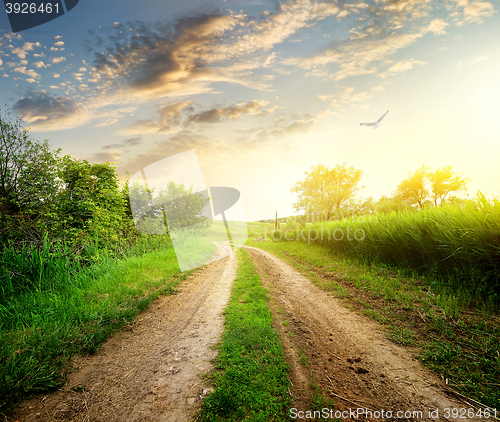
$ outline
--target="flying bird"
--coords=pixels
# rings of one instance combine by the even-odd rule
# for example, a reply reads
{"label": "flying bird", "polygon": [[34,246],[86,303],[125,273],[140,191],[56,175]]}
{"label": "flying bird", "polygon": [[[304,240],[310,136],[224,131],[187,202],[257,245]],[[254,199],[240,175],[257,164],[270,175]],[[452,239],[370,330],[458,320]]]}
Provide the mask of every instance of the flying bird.
{"label": "flying bird", "polygon": [[386,111],[386,113],[380,117],[377,121],[373,122],[365,123],[360,123],[361,126],[370,126],[374,128],[372,129],[375,129],[379,127],[380,123],[385,116],[387,115],[388,111]]}

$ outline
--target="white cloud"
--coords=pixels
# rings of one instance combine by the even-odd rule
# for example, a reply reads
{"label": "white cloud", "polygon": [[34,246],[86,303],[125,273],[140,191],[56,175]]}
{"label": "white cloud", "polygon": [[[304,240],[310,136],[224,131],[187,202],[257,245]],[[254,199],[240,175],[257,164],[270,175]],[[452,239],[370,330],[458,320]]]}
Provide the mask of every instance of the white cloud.
{"label": "white cloud", "polygon": [[424,32],[431,32],[436,35],[442,35],[447,33],[444,29],[450,24],[446,23],[443,19],[433,19],[429,24],[424,30]]}
{"label": "white cloud", "polygon": [[28,69],[25,67],[18,67],[13,70],[16,72],[18,72],[26,75],[31,77],[32,78],[39,78],[42,76],[33,70],[29,69]]}
{"label": "white cloud", "polygon": [[48,67],[42,62],[44,61],[39,61],[34,63],[33,62],[33,66],[37,67],[38,68],[43,68],[41,67],[45,68]]}
{"label": "white cloud", "polygon": [[392,73],[397,73],[404,72],[413,68],[414,65],[426,65],[427,63],[425,62],[413,59],[405,59],[407,60],[402,60],[396,63],[392,66],[389,68],[387,72]]}
{"label": "white cloud", "polygon": [[52,57],[51,59],[53,63],[60,63],[66,61],[66,57]]}

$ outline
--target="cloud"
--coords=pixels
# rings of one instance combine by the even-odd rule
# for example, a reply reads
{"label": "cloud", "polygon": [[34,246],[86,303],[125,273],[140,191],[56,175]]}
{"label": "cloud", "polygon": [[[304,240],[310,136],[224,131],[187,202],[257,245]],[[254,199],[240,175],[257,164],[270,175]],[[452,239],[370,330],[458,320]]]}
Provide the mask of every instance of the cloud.
{"label": "cloud", "polygon": [[143,138],[139,137],[132,137],[134,138],[129,138],[122,141],[123,142],[103,146],[102,149],[114,149],[126,147],[135,146],[141,144],[140,140]]}
{"label": "cloud", "polygon": [[338,81],[349,77],[376,73],[380,65],[385,63],[388,57],[393,55],[399,50],[412,44],[418,39],[422,37],[422,33],[414,33],[412,34],[392,34],[379,39],[359,39],[341,43],[337,46],[329,48],[313,56],[297,58],[293,58],[286,60],[287,64],[295,66],[304,69],[315,69],[332,64],[337,64],[337,70],[332,72],[329,77],[334,80]]}
{"label": "cloud", "polygon": [[246,104],[242,103],[239,103],[235,105],[220,109],[216,108],[209,109],[199,113],[191,115],[186,121],[186,126],[189,126],[193,124],[207,124],[220,122],[227,119],[232,120],[237,118],[244,114],[248,114],[255,115],[260,113],[260,108],[269,104],[267,101],[253,101]]}
{"label": "cloud", "polygon": [[56,64],[59,63],[66,61],[66,57],[52,57],[51,59],[52,63]]}
{"label": "cloud", "polygon": [[25,67],[18,67],[13,70],[16,72],[21,73],[31,77],[32,78],[39,78],[42,76],[33,70],[29,69],[28,69]]}
{"label": "cloud", "polygon": [[464,8],[464,12],[465,20],[469,22],[473,22],[482,23],[484,17],[489,17],[493,15],[494,11],[494,7],[492,3],[488,2],[472,1],[469,5]]}
{"label": "cloud", "polygon": [[55,97],[51,95],[46,91],[41,91],[29,90],[24,97],[18,100],[12,108],[17,113],[26,121],[31,124],[31,130],[52,130],[65,129],[72,126],[81,124],[84,119],[84,115],[82,107],[69,98],[64,96]]}
{"label": "cloud", "polygon": [[429,24],[423,31],[426,32],[431,32],[436,35],[442,35],[447,33],[444,29],[449,25],[442,19],[433,19]]}
{"label": "cloud", "polygon": [[34,63],[33,62],[33,66],[37,67],[38,68],[47,68],[47,64],[46,66],[43,61],[39,61]]}
{"label": "cloud", "polygon": [[218,149],[220,145],[207,136],[194,133],[188,130],[184,130],[174,135],[170,136],[166,139],[161,141],[155,142],[150,150],[144,153],[134,156],[125,163],[121,164],[119,168],[120,172],[128,171],[131,175],[142,169],[155,162],[165,158],[188,150],[195,149],[198,153],[204,151]]}
{"label": "cloud", "polygon": [[261,113],[261,108],[270,104],[266,101],[259,101],[255,100],[247,103],[238,103],[230,106],[218,108],[214,107],[196,112],[193,106],[194,101],[189,101],[173,102],[159,108],[156,113],[158,117],[148,120],[140,120],[125,130],[126,133],[174,133],[192,126],[201,124],[204,125],[218,123],[223,121],[236,119],[246,114],[253,115],[257,115]]}
{"label": "cloud", "polygon": [[406,59],[404,60],[398,61],[398,62],[394,64],[385,72],[380,73],[378,76],[384,78],[389,74],[392,74],[401,73],[411,69],[416,65],[427,65],[427,62],[420,61],[415,59]]}
{"label": "cloud", "polygon": [[101,164],[108,163],[108,162],[119,166],[122,153],[121,151],[117,150],[110,150],[112,151],[105,152],[101,152],[95,153],[90,156],[87,158],[89,162],[96,163],[103,163]]}

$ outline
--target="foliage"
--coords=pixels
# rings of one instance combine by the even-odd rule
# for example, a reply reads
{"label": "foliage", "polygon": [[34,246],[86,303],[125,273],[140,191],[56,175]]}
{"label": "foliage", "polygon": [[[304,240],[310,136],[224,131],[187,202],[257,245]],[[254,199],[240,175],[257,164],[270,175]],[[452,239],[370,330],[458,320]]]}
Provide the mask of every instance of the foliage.
{"label": "foliage", "polygon": [[361,189],[359,183],[363,172],[352,167],[347,167],[346,163],[331,168],[320,165],[311,168],[311,172],[305,172],[306,176],[305,179],[298,182],[292,187],[291,191],[298,194],[298,199],[294,206],[297,211],[303,210],[310,215],[319,213],[323,220],[329,221],[334,214],[343,207],[348,205],[352,200],[356,192]]}
{"label": "foliage", "polygon": [[351,309],[355,309],[385,325],[388,337],[401,344],[411,346],[413,351],[417,350],[421,361],[439,376],[449,381],[449,386],[463,394],[498,410],[500,403],[500,391],[498,384],[500,373],[500,319],[486,307],[472,307],[462,303],[454,292],[439,292],[439,287],[434,285],[431,290],[426,282],[396,268],[388,269],[383,266],[362,264],[357,256],[350,257],[333,252],[329,245],[312,244],[307,246],[302,242],[265,242],[254,245],[282,258],[304,273],[319,287],[339,297]]}
{"label": "foliage", "polygon": [[60,160],[58,156],[59,150],[51,151],[47,141],[41,142],[30,139],[28,131],[22,127],[22,120],[18,118],[13,123],[7,118],[0,117],[0,241],[5,241],[9,238],[21,238],[29,228],[33,226],[33,222],[40,222],[45,225],[49,223],[53,214],[53,206],[57,193],[60,188]]}
{"label": "foliage", "polygon": [[500,201],[496,200],[490,202],[479,192],[475,202],[469,201],[465,206],[449,204],[438,207],[425,208],[417,212],[408,210],[398,213],[382,214],[354,219],[345,219],[341,221],[309,225],[297,238],[301,240],[326,246],[333,251],[357,257],[369,263],[381,263],[395,267],[412,269],[445,287],[456,291],[470,300],[478,300],[483,302],[500,304]]}
{"label": "foliage", "polygon": [[[169,244],[164,244],[155,252],[146,255],[132,256],[125,260],[111,260],[105,257],[95,264],[81,268],[71,268],[62,254],[50,256],[50,246],[48,243],[44,251],[33,251],[31,256],[17,257],[18,264],[23,265],[27,262],[29,271],[37,271],[37,266],[42,259],[42,273],[35,273],[36,284],[34,290],[30,284],[30,274],[24,270],[26,286],[11,295],[4,295],[0,300],[0,397],[0,412],[4,412],[24,396],[35,393],[48,391],[64,384],[64,371],[72,357],[77,354],[94,352],[108,336],[132,319],[160,294],[175,292],[174,287],[180,282],[179,269],[174,251]],[[9,257],[4,250],[3,265]],[[145,249],[151,249],[151,245],[144,245]]]}
{"label": "foliage", "polygon": [[64,186],[58,197],[58,210],[62,225],[73,232],[82,230],[99,238],[106,238],[117,241],[125,214],[125,204],[123,196],[120,192],[118,178],[115,168],[109,163],[103,164],[94,164],[84,160],[78,160],[65,155],[63,162],[62,178]]}
{"label": "foliage", "polygon": [[128,195],[128,202],[130,205],[136,226],[142,233],[157,234],[161,234],[165,232],[196,225],[207,226],[211,222],[207,215],[206,208],[209,203],[209,198],[202,192],[195,192],[193,186],[187,188],[183,183],[177,184],[173,181],[169,181],[166,188],[160,190],[156,195],[155,188],[149,189],[138,181],[127,183],[126,188]]}
{"label": "foliage", "polygon": [[432,170],[425,165],[420,168],[399,184],[394,195],[395,202],[401,202],[410,207],[416,206],[420,209],[431,204],[435,206],[442,206],[452,192],[460,192],[466,190],[466,186],[470,179],[464,178],[452,171],[452,166],[448,166],[441,169]]}

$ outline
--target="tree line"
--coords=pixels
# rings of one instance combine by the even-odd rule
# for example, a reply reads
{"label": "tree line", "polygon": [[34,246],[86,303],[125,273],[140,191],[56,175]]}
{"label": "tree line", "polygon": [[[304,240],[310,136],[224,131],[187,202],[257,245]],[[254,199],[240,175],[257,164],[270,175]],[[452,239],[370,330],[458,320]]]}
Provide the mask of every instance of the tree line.
{"label": "tree line", "polygon": [[365,186],[360,185],[363,171],[344,164],[337,164],[334,168],[321,165],[313,166],[309,171],[305,172],[305,178],[295,183],[290,191],[297,194],[297,200],[294,204],[295,210],[305,214],[309,220],[324,220],[329,221],[357,215],[369,214],[375,212],[382,213],[397,212],[405,210],[417,210],[432,206],[437,207],[447,203],[463,204],[465,200],[458,195],[467,190],[467,184],[471,180],[453,171],[451,165],[440,169],[432,169],[428,166],[424,165],[413,173],[409,173],[407,178],[399,183],[392,195],[385,195],[376,201],[372,197],[361,199],[357,197],[358,192]]}
{"label": "tree line", "polygon": [[[73,257],[90,244],[97,248],[114,249],[132,246],[149,233],[165,235],[164,241],[168,242],[168,228],[164,217],[165,207],[175,207],[174,211],[170,210],[170,214],[177,216],[178,221],[171,221],[171,225],[184,226],[198,222],[204,219],[201,213],[208,199],[197,194],[189,187],[171,182],[159,193],[138,183],[121,182],[115,168],[111,163],[97,164],[81,159],[76,159],[68,155],[61,156],[61,149],[52,150],[47,140],[41,141],[33,140],[19,117],[12,121],[8,112],[0,117],[0,250],[8,245],[19,247],[30,245],[39,246],[46,240],[55,245],[61,242],[70,247]],[[163,224],[163,230],[152,230],[151,224]],[[136,211],[134,216],[131,207]]]}

